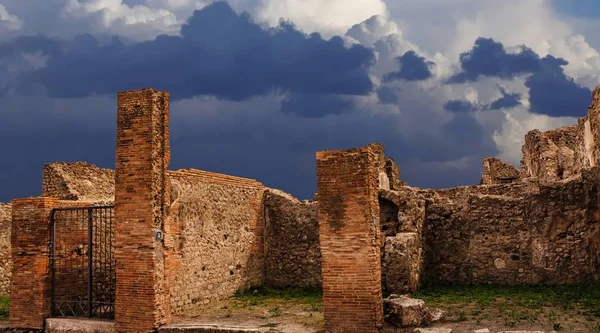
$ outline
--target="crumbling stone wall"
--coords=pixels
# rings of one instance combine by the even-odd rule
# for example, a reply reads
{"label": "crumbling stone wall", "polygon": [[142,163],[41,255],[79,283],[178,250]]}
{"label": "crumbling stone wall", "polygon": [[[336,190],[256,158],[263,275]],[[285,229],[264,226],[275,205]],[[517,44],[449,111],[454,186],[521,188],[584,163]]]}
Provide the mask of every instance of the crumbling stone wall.
{"label": "crumbling stone wall", "polygon": [[520,171],[516,168],[509,164],[504,162],[497,158],[485,157],[482,162],[483,166],[483,173],[480,185],[489,185],[496,184],[513,183],[519,180],[520,176]]}
{"label": "crumbling stone wall", "polygon": [[521,163],[521,178],[528,178],[535,177],[542,183],[550,183],[580,175],[582,169],[600,165],[600,86],[592,92],[592,102],[588,110],[587,116],[579,119],[576,125],[559,128],[544,132],[537,130],[530,131],[525,138],[525,143],[522,148],[523,156]]}
{"label": "crumbling stone wall", "polygon": [[427,201],[425,222],[423,231],[425,264],[423,273],[426,281],[448,283],[548,284],[563,283],[584,283],[598,280],[598,268],[600,264],[598,231],[600,227],[598,205],[598,168],[582,170],[582,176],[575,179],[552,184],[525,183],[512,185],[473,186],[447,190],[421,190]]}
{"label": "crumbling stone wall", "polygon": [[279,190],[267,189],[264,196],[265,218],[265,285],[277,287],[320,287],[322,283],[321,272],[321,256],[319,238],[318,203],[313,201],[300,201],[292,196]]}
{"label": "crumbling stone wall", "polygon": [[172,314],[179,314],[190,309],[230,297],[237,291],[262,284],[264,280],[264,247],[263,200],[264,186],[254,180],[195,170],[182,170],[170,173],[172,192],[172,201],[166,225],[165,237],[167,270],[170,288]]}
{"label": "crumbling stone wall", "polygon": [[115,175],[114,170],[101,168],[85,162],[57,162],[44,165],[43,176],[42,196],[47,197],[52,197],[64,200],[75,200],[91,202],[102,204],[111,204],[114,202],[115,184]]}
{"label": "crumbling stone wall", "polygon": [[0,295],[8,295],[9,293],[11,271],[12,269],[12,263],[10,251],[11,251],[11,234],[12,212],[12,206],[9,202],[8,204],[0,203]]}

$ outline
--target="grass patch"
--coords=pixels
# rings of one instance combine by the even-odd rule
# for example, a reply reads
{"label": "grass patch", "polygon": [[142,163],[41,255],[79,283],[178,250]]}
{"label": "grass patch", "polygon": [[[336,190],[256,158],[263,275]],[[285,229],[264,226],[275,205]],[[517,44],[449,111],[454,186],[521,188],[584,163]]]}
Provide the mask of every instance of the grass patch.
{"label": "grass patch", "polygon": [[414,297],[424,299],[428,305],[434,306],[446,310],[450,321],[474,320],[479,321],[490,318],[498,318],[507,326],[512,327],[523,322],[548,324],[552,327],[561,326],[561,322],[572,321],[575,315],[590,322],[590,325],[600,325],[600,285],[522,286],[507,286],[491,285],[453,286],[429,285],[422,288]]}
{"label": "grass patch", "polygon": [[[282,289],[267,287],[260,287],[256,288],[252,288],[235,294],[233,299],[235,307],[242,307],[262,305],[270,305],[285,302],[289,302],[302,304],[306,304],[311,311],[320,311],[322,308],[322,293],[321,289],[315,288],[308,288],[304,289],[298,288],[288,288]],[[271,311],[275,314],[278,314],[278,311]]]}
{"label": "grass patch", "polygon": [[0,320],[7,320],[9,315],[9,310],[10,300],[8,296],[0,296]]}

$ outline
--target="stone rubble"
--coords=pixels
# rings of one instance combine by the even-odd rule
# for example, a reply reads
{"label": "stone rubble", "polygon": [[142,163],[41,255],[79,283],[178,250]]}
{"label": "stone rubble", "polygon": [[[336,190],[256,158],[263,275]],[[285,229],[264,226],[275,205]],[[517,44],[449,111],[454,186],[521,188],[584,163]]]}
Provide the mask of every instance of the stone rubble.
{"label": "stone rubble", "polygon": [[411,298],[406,295],[397,295],[393,294],[384,300],[384,307],[386,311],[385,319],[392,324],[399,327],[410,327],[428,325],[443,319],[444,313],[438,309],[431,309],[425,305],[424,300]]}

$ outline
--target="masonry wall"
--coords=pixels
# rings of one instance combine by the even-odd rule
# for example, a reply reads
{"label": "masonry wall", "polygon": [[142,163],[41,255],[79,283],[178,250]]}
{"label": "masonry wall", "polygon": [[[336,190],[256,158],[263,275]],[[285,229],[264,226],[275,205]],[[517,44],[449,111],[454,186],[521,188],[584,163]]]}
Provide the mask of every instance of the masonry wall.
{"label": "masonry wall", "polygon": [[9,293],[11,271],[12,269],[12,263],[10,251],[11,251],[11,232],[12,210],[12,205],[9,203],[6,204],[0,203],[0,295],[8,295]]}
{"label": "masonry wall", "polygon": [[235,292],[263,284],[264,278],[264,255],[263,198],[264,186],[254,180],[195,170],[182,170],[170,173],[172,188],[172,200],[169,217],[167,221],[165,234],[167,268],[170,287],[171,308],[173,314],[183,314],[190,310],[197,309],[214,301],[230,298]]}
{"label": "masonry wall", "polygon": [[44,165],[43,173],[42,196],[48,197],[52,197],[64,200],[78,200],[103,204],[111,204],[114,202],[115,180],[115,175],[114,170],[97,167],[91,164],[84,162],[57,162]]}
{"label": "masonry wall", "polygon": [[423,228],[424,246],[424,278],[426,282],[443,283],[551,284],[572,283],[587,283],[599,280],[600,254],[600,211],[598,207],[598,168],[583,170],[582,176],[569,181],[543,185],[532,183],[465,187],[448,190],[422,190],[421,194],[426,200],[426,215]]}
{"label": "masonry wall", "polygon": [[265,218],[265,284],[274,287],[320,287],[322,282],[321,271],[321,256],[319,238],[318,203],[307,201],[300,202],[292,196],[279,190],[267,189],[264,200]]}

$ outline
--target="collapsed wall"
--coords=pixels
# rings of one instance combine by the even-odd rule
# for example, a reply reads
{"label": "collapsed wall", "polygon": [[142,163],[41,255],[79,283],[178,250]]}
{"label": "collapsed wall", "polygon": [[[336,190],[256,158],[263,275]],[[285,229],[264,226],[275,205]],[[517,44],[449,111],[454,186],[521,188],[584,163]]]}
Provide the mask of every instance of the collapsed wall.
{"label": "collapsed wall", "polygon": [[11,235],[12,213],[12,205],[9,203],[0,203],[0,295],[8,295],[10,286],[10,278],[12,271],[11,246]]}

